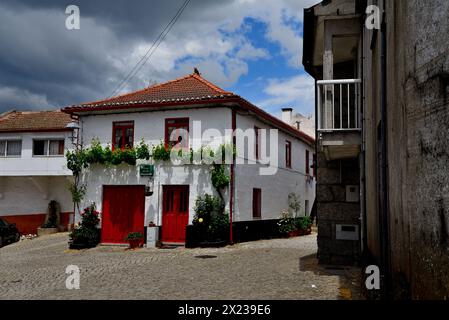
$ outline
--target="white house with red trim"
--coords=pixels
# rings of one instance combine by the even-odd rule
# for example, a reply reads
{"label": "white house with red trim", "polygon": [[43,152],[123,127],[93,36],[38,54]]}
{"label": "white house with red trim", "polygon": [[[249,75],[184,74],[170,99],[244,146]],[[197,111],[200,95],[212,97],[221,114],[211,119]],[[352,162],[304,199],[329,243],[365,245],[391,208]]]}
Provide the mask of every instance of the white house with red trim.
{"label": "white house with red trim", "polygon": [[[225,195],[226,209],[235,225],[244,224],[246,228],[259,225],[261,221],[279,219],[282,211],[289,209],[289,195],[294,193],[301,202],[301,215],[309,215],[315,198],[315,180],[312,166],[315,144],[314,139],[286,123],[262,110],[239,96],[221,89],[204,79],[197,71],[184,77],[138,91],[101,101],[63,108],[64,112],[79,118],[80,142],[83,147],[89,147],[93,139],[98,139],[104,148],[109,143],[114,148],[137,145],[142,139],[151,145],[179,143],[180,147],[196,149],[202,145],[218,146],[224,142],[237,144],[246,129],[254,135],[246,140],[249,152],[237,151],[235,163],[229,166],[231,182]],[[154,177],[142,176],[138,166],[123,164],[116,166],[91,165],[82,177],[87,186],[84,207],[94,201],[101,213],[102,243],[122,243],[129,232],[141,231],[152,222],[160,227],[161,242],[181,244],[185,242],[187,225],[191,223],[195,213],[194,208],[196,198],[206,193],[215,194],[210,175],[210,166],[195,164],[175,165],[169,162],[155,162],[151,160],[145,163],[154,165]],[[276,136],[268,141],[263,140],[263,129],[276,131]],[[277,160],[267,164],[264,155],[271,149],[270,157]],[[265,169],[270,175],[261,175],[260,169]],[[150,189],[150,193],[145,192],[146,185]],[[235,139],[232,134],[237,131]]]}
{"label": "white house with red trim", "polygon": [[37,228],[42,226],[45,220],[48,209],[49,202],[53,200],[59,203],[61,212],[60,225],[68,226],[70,213],[73,213],[73,206],[67,186],[72,177],[72,172],[66,168],[65,150],[71,147],[71,131],[65,127],[71,122],[70,116],[60,111],[46,111],[28,112],[10,111],[0,115],[0,217],[11,223],[16,223],[21,234],[36,233]]}

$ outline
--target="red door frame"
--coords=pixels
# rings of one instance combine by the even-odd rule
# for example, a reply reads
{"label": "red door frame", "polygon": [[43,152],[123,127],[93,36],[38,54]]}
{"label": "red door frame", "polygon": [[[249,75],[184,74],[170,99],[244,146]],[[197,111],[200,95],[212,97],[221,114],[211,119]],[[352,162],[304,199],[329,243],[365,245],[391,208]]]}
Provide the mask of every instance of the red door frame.
{"label": "red door frame", "polygon": [[[145,185],[103,185],[102,213],[101,226],[101,243],[107,243],[118,244],[127,243],[124,239],[129,232],[140,232],[144,235],[145,203]],[[122,205],[127,207],[120,208],[118,212],[122,211],[122,219],[129,211],[129,219],[127,230],[122,229],[124,228],[118,229],[124,225],[119,225],[123,220],[113,221],[113,218],[120,218],[111,216],[110,206]],[[119,194],[111,199],[107,198],[108,194],[108,190],[115,190],[113,189],[123,190]],[[126,192],[123,192],[124,189],[134,189],[129,200],[134,203],[127,203],[126,196]],[[132,205],[132,204],[134,204],[134,210]],[[107,222],[106,219],[110,219]]]}
{"label": "red door frame", "polygon": [[[186,227],[189,221],[189,205],[190,185],[164,185],[162,194],[162,219],[161,238],[163,243],[184,244],[185,242]],[[169,199],[170,192],[172,200]]]}

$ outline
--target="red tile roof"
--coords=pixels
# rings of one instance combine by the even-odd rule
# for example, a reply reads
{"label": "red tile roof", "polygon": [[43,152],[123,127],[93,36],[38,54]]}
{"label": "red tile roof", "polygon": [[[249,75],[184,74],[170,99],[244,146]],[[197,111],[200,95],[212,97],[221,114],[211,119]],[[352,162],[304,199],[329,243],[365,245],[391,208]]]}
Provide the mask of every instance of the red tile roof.
{"label": "red tile roof", "polygon": [[120,105],[157,103],[164,102],[193,101],[200,101],[214,98],[234,96],[234,94],[226,91],[214,85],[203,78],[198,74],[194,73],[181,78],[153,86],[134,92],[104,100],[82,104],[81,107],[108,106]]}
{"label": "red tile roof", "polygon": [[15,111],[13,110],[0,115],[0,132],[22,132],[45,131],[66,131],[66,125],[71,122],[71,116],[60,111]]}
{"label": "red tile roof", "polygon": [[286,131],[310,144],[315,142],[314,138],[309,136],[259,108],[234,93],[226,91],[220,88],[201,77],[199,73],[194,73],[181,78],[146,88],[145,89],[107,99],[64,108],[62,111],[71,114],[80,114],[84,112],[89,112],[115,110],[151,108],[154,107],[160,108],[177,106],[187,108],[192,105],[216,105],[233,103],[254,113],[259,117]]}

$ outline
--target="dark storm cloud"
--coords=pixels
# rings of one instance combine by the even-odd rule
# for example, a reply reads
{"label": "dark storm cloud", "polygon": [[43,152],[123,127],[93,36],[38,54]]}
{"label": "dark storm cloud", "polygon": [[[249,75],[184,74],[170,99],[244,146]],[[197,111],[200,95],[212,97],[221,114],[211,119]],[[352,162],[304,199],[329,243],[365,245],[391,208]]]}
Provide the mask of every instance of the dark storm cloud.
{"label": "dark storm cloud", "polygon": [[[0,113],[13,107],[20,109],[58,107],[106,97],[131,67],[123,68],[128,62],[126,56],[130,54],[131,48],[141,41],[153,41],[184,1],[125,1],[87,0],[75,1],[81,11],[81,30],[69,31],[65,28],[65,8],[75,2],[42,0],[32,1],[9,0],[0,2],[0,41],[2,49],[0,53]],[[195,7],[206,7],[207,1],[196,1],[189,7],[190,13],[185,11],[184,24],[188,25],[189,16],[195,12]],[[122,59],[123,65],[117,67],[117,60]]]}
{"label": "dark storm cloud", "polygon": [[[45,109],[62,107],[108,97],[117,85],[136,64],[185,0],[143,0],[1,0],[0,7],[0,112],[13,108],[20,109]],[[257,48],[246,35],[242,33],[245,18],[250,17],[267,24],[265,39],[280,45],[280,55],[288,61],[299,62],[302,39],[284,23],[284,15],[295,16],[315,0],[259,0],[255,1],[231,0],[191,0],[189,6],[153,57],[126,86],[125,91],[141,88],[151,83],[164,81],[192,72],[193,67],[199,67],[204,76],[218,85],[227,88],[235,84],[242,75],[247,75],[249,68],[247,61],[270,58],[270,53],[262,47]],[[66,7],[73,4],[79,6],[81,13],[81,30],[70,31],[65,28]]]}

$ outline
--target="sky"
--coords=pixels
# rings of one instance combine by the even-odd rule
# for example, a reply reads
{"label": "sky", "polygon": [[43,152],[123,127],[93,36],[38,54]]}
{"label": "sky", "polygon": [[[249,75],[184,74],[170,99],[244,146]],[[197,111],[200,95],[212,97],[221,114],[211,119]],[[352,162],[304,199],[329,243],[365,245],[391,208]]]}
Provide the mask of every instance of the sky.
{"label": "sky", "polygon": [[[9,110],[50,110],[108,97],[142,57],[185,0],[132,0],[72,0],[2,0],[0,4],[0,113]],[[290,107],[306,115],[313,114],[314,105],[314,81],[303,71],[302,62],[303,8],[313,6],[319,0],[191,0],[188,6],[158,49],[145,65],[127,84],[121,94],[190,74],[196,66],[204,78],[225,89],[238,94],[272,114],[279,116],[281,108]],[[73,4],[80,8],[80,30],[70,30],[66,29],[66,7]]]}

